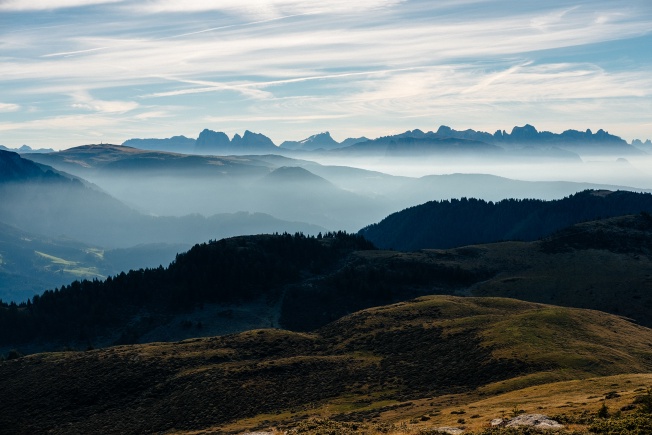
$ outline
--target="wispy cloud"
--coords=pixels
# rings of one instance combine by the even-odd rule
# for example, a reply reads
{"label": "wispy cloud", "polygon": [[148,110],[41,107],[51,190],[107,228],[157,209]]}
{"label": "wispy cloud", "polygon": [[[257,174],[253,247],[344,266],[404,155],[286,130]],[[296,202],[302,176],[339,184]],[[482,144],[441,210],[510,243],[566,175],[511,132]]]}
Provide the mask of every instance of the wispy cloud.
{"label": "wispy cloud", "polygon": [[46,10],[51,10],[65,8],[79,7],[92,6],[110,3],[119,3],[124,0],[32,0],[28,1],[20,0],[0,0],[0,10],[11,11],[23,11]]}
{"label": "wispy cloud", "polygon": [[15,104],[7,103],[1,103],[0,101],[0,112],[14,112],[19,110],[20,106]]}
{"label": "wispy cloud", "polygon": [[104,100],[96,99],[90,96],[87,92],[79,91],[72,95],[74,102],[71,107],[105,113],[115,113],[120,114],[129,112],[139,107],[138,103],[130,101]]}
{"label": "wispy cloud", "polygon": [[[650,97],[649,60],[630,59],[616,51],[599,52],[602,43],[619,44],[633,52],[627,42],[646,37],[652,27],[652,11],[645,0],[633,0],[624,7],[605,0],[579,1],[570,7],[566,1],[556,0],[540,4],[502,0],[433,1],[421,0],[381,0],[310,2],[296,0],[146,1],[55,0],[31,2],[0,0],[0,9],[23,18],[0,29],[0,83],[4,91],[0,111],[24,120],[10,125],[47,125],[63,132],[72,113],[118,130],[131,133],[135,122],[151,136],[162,129],[156,119],[165,118],[165,131],[176,133],[202,127],[201,122],[236,123],[248,118],[256,130],[281,135],[293,118],[320,131],[323,123],[338,124],[343,130],[386,128],[439,117],[468,124],[465,119],[499,120],[537,114],[528,108],[537,107],[551,119],[559,112],[570,125],[575,118],[561,109],[565,103],[575,107],[588,100],[605,113],[618,106],[620,118],[640,116],[622,108],[628,105],[641,111]],[[74,14],[39,12],[47,4],[49,8],[79,7]],[[573,46],[583,57],[576,59],[562,54]]]}
{"label": "wispy cloud", "polygon": [[134,5],[135,10],[151,13],[188,13],[212,11],[219,11],[238,14],[240,15],[269,17],[291,14],[306,14],[333,13],[342,14],[388,7],[404,2],[406,0],[359,0],[354,2],[346,0],[332,0],[325,2],[316,2],[300,0],[250,0],[246,1],[234,0],[222,0],[218,1],[208,0],[186,0],[182,2],[175,0],[156,0]]}
{"label": "wispy cloud", "polygon": [[230,90],[240,92],[246,95],[261,98],[269,98],[274,95],[270,93],[261,91],[257,89],[270,87],[311,81],[328,80],[366,76],[380,75],[397,72],[413,70],[419,68],[403,68],[397,69],[341,73],[312,76],[299,77],[288,79],[265,81],[259,81],[229,85],[222,83],[194,80],[186,80],[174,79],[177,81],[184,83],[200,85],[200,87],[142,95],[142,98],[149,98],[164,97]]}

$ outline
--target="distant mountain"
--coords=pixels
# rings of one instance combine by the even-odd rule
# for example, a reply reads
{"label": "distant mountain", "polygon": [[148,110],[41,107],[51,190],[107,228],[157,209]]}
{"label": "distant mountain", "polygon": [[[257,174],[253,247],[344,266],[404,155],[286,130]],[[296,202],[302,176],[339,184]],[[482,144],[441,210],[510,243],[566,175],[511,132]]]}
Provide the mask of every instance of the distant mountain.
{"label": "distant mountain", "polygon": [[543,131],[539,132],[534,126],[527,124],[521,127],[515,126],[510,133],[498,130],[493,134],[472,130],[458,131],[446,126],[441,126],[434,135],[441,138],[452,138],[476,140],[500,146],[508,149],[528,147],[555,147],[585,155],[615,154],[620,155],[635,155],[640,153],[637,149],[631,146],[624,140],[601,129],[594,133],[589,129],[585,131],[567,130],[560,134]]}
{"label": "distant mountain", "polygon": [[422,157],[446,155],[475,155],[479,156],[496,155],[502,151],[501,147],[475,140],[452,138],[444,138],[438,137],[431,132],[425,133],[420,130],[413,130],[398,135],[382,137],[374,140],[359,142],[347,147],[338,149],[333,152],[343,155],[360,156],[370,155],[388,157]]}
{"label": "distant mountain", "polygon": [[373,154],[398,157],[403,156],[418,156],[425,157],[433,155],[472,155],[476,157],[504,157],[520,159],[533,159],[538,162],[543,159],[580,161],[579,155],[634,155],[641,154],[640,150],[630,145],[619,137],[611,135],[603,130],[593,133],[589,130],[582,132],[574,130],[568,130],[560,134],[539,131],[529,124],[522,127],[514,127],[510,133],[499,131],[493,134],[472,130],[458,131],[443,125],[435,132],[424,132],[418,129],[355,144],[351,146],[338,150],[353,155]]}
{"label": "distant mountain", "polygon": [[[329,132],[324,132],[322,133],[316,134],[300,141],[286,141],[281,144],[280,148],[292,150],[313,151],[321,149],[324,150],[329,150],[343,147],[349,145],[348,143],[338,143],[332,138]],[[349,142],[355,139],[347,139]]]}
{"label": "distant mountain", "polygon": [[292,167],[284,166],[274,170],[264,177],[263,183],[285,183],[288,189],[300,188],[305,187],[305,184],[317,184],[323,186],[335,187],[330,182],[323,178],[314,174],[306,169],[299,167]]}
{"label": "distant mountain", "polygon": [[222,132],[216,132],[208,129],[204,129],[199,135],[196,141],[195,146],[196,151],[214,151],[218,150],[223,151],[229,148],[231,144],[230,140],[226,134]]}
{"label": "distant mountain", "polygon": [[[237,133],[231,140],[225,133],[204,129],[199,135],[197,139],[188,138],[184,136],[175,136],[164,139],[130,139],[122,143],[122,145],[143,150],[161,151],[190,154],[240,155],[244,154],[277,153],[289,150],[294,151],[298,150],[305,151],[328,150],[344,147],[369,140],[365,137],[355,138],[348,138],[340,143],[331,138],[329,131],[313,135],[301,141],[285,141],[278,148],[269,138],[262,134],[253,133],[247,130],[242,137]],[[22,147],[19,152],[32,152]],[[38,152],[51,152],[54,150],[40,150]]]}
{"label": "distant mountain", "polygon": [[587,190],[559,200],[547,201],[528,199],[521,200],[507,199],[495,203],[471,198],[433,201],[392,214],[380,222],[364,228],[358,232],[380,248],[407,251],[422,249],[437,249],[508,240],[535,240],[551,234],[555,231],[570,225],[587,220],[643,212],[652,212],[652,194],[619,191],[615,192]]}
{"label": "distant mountain", "polygon": [[353,145],[357,143],[364,142],[365,142],[371,139],[368,138],[363,136],[362,137],[354,138],[348,138],[340,142],[340,147],[347,147]]}
{"label": "distant mountain", "polygon": [[225,133],[204,129],[195,140],[184,136],[175,136],[165,139],[142,139],[134,138],[126,141],[121,145],[145,150],[172,152],[186,154],[240,155],[249,154],[264,154],[273,153],[279,149],[267,136],[246,130],[243,136],[236,134],[231,140]]}
{"label": "distant mountain", "polygon": [[15,149],[13,149],[0,145],[0,150],[8,151],[27,154],[30,153],[45,153],[54,152],[54,149],[50,148],[47,148],[33,149],[29,146],[25,145],[23,145],[19,148]]}
{"label": "distant mountain", "polygon": [[[139,244],[158,243],[191,244],[214,237],[224,237],[242,234],[281,231],[303,231],[312,235],[325,229],[319,226],[274,218],[268,214],[243,212],[214,214],[208,217],[195,214],[173,217],[158,217],[141,214],[98,188],[78,178],[57,171],[50,167],[22,158],[16,154],[2,151],[0,155],[0,169],[4,182],[0,182],[0,221],[30,232],[56,238],[63,236],[107,248],[124,248]],[[88,165],[81,158],[83,154],[92,165],[145,170],[147,162],[160,169],[161,159],[152,158],[152,153],[119,146],[102,146],[99,154],[94,147],[83,147],[70,151],[37,156],[45,160],[52,158],[67,165],[88,169]],[[171,161],[176,164],[185,164],[185,158],[199,160],[207,171],[218,167],[207,162],[213,160],[199,156],[164,155],[175,157]],[[248,171],[249,166],[234,164],[235,173],[243,167]],[[219,161],[224,162],[223,169],[227,167],[228,159]],[[136,161],[124,157],[129,156],[137,156]],[[170,196],[165,192],[158,192],[165,198]],[[194,163],[187,170],[196,169]],[[112,178],[112,182],[117,183],[119,179]],[[268,173],[257,170],[257,174]]]}
{"label": "distant mountain", "polygon": [[173,152],[192,153],[196,143],[195,139],[185,137],[182,135],[180,136],[175,136],[165,139],[129,139],[121,145],[145,150],[153,150]]}
{"label": "distant mountain", "polygon": [[364,195],[351,192],[337,186],[328,180],[302,167],[294,166],[285,166],[275,169],[249,186],[249,194],[252,201],[250,207],[265,211],[282,219],[290,219],[300,216],[303,221],[312,222],[327,228],[341,228],[346,224],[346,228],[354,222],[363,222],[371,215],[377,215],[387,208],[386,204]]}
{"label": "distant mountain", "polygon": [[225,133],[205,129],[200,134],[196,142],[195,149],[197,152],[221,155],[265,154],[277,152],[278,148],[269,138],[262,134],[256,133],[246,130],[243,136],[236,134],[230,141]]}
{"label": "distant mountain", "polygon": [[[124,146],[102,144],[77,147],[55,153],[30,155],[32,159],[86,179],[141,213],[162,216],[179,216],[197,212],[205,216],[236,212],[244,210],[265,213],[287,221],[309,222],[331,230],[336,229],[355,231],[370,223],[379,221],[394,211],[432,200],[466,196],[496,201],[506,198],[526,198],[557,199],[587,189],[633,190],[622,185],[547,181],[543,182],[521,181],[488,175],[460,174],[428,176],[417,179],[397,176],[345,166],[323,165],[304,159],[289,158],[275,154],[234,156],[194,155],[142,150]],[[293,185],[281,184],[265,177],[280,167],[300,167],[332,183],[324,192],[317,184]],[[335,154],[345,162],[352,156],[371,156],[371,152],[347,154],[341,149],[326,152]],[[465,155],[475,159],[475,154],[435,154],[429,154],[437,162],[445,156],[454,160]],[[545,161],[541,149],[532,149],[537,161]],[[502,163],[503,151],[497,150],[483,155],[496,156]],[[381,143],[379,155],[386,156],[388,148],[386,143]],[[614,165],[604,165],[604,170],[614,175]],[[622,172],[634,173],[622,162]],[[371,141],[354,146],[364,148]],[[427,146],[438,147],[436,141]],[[387,157],[390,163],[395,157]]]}
{"label": "distant mountain", "polygon": [[582,131],[569,129],[561,133],[538,131],[533,125],[514,126],[511,131],[499,130],[492,134],[471,129],[459,131],[443,125],[435,132],[416,129],[395,135],[387,136],[371,140],[365,137],[347,139],[339,143],[332,138],[329,132],[323,132],[299,141],[285,141],[278,147],[265,135],[245,131],[243,136],[236,134],[231,140],[225,133],[204,129],[195,141],[180,135],[165,139],[130,139],[122,144],[143,149],[189,153],[227,155],[266,154],[271,153],[282,154],[289,151],[320,152],[341,152],[353,155],[363,155],[368,154],[393,156],[477,154],[482,157],[504,150],[504,156],[524,159],[579,159],[579,155],[591,156],[598,155],[613,155],[622,156],[642,154],[640,149],[645,149],[645,144],[639,141],[630,145],[624,140],[601,129],[594,133],[589,129]]}
{"label": "distant mountain", "polygon": [[652,153],[652,141],[649,139],[642,141],[640,139],[636,139],[632,141],[631,145],[635,147],[648,153]]}
{"label": "distant mountain", "polygon": [[197,155],[144,150],[123,146],[107,144],[87,145],[72,148],[54,153],[29,156],[34,160],[85,177],[91,174],[116,171],[151,175],[157,173],[168,175],[179,173],[195,176],[217,175],[260,175],[265,174],[267,165],[234,157],[201,156]]}

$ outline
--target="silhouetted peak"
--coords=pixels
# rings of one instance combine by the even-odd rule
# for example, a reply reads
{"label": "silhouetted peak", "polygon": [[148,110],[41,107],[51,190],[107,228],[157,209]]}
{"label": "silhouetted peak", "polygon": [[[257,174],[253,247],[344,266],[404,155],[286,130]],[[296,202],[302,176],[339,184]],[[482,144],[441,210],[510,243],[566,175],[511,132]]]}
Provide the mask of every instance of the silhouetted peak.
{"label": "silhouetted peak", "polygon": [[281,144],[282,148],[301,150],[307,150],[311,151],[319,149],[330,149],[339,148],[340,144],[333,139],[328,131],[326,131],[308,137],[299,141],[286,141]]}
{"label": "silhouetted peak", "polygon": [[272,141],[266,136],[260,133],[256,133],[246,130],[241,138],[237,133],[232,140],[232,144],[244,148],[254,151],[268,151],[276,149],[276,147]]}
{"label": "silhouetted peak", "polygon": [[512,130],[511,135],[512,137],[526,138],[535,137],[538,133],[537,129],[533,125],[527,124],[522,127],[515,126]]}
{"label": "silhouetted peak", "polygon": [[453,131],[452,128],[444,125],[441,125],[438,129],[436,133],[438,135],[446,136],[450,136],[451,135]]}
{"label": "silhouetted peak", "polygon": [[355,138],[348,138],[343,141],[339,144],[340,146],[341,147],[350,146],[358,143],[365,142],[369,141],[369,138],[362,136],[363,137]]}
{"label": "silhouetted peak", "polygon": [[299,142],[305,143],[308,142],[331,141],[335,142],[328,131],[324,132],[322,132],[311,136]]}
{"label": "silhouetted peak", "polygon": [[208,129],[204,129],[200,134],[195,143],[195,146],[199,149],[216,149],[223,148],[229,145],[230,142],[228,137],[225,133],[221,132],[216,132]]}

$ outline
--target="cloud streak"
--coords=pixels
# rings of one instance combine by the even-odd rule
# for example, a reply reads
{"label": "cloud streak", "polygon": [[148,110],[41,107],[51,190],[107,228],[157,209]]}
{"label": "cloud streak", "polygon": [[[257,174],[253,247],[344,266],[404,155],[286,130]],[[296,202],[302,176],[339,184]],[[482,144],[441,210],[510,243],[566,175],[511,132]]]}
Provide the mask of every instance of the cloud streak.
{"label": "cloud streak", "polygon": [[19,110],[20,106],[16,104],[6,103],[1,103],[0,101],[0,112],[14,112]]}
{"label": "cloud streak", "polygon": [[250,0],[246,1],[234,0],[222,0],[218,1],[208,0],[186,0],[182,2],[173,0],[156,0],[148,2],[134,4],[134,10],[147,13],[190,13],[216,11],[248,16],[274,17],[289,14],[346,14],[390,7],[404,2],[404,0],[360,0],[353,2],[346,0],[331,0],[327,2],[308,2],[301,0]]}
{"label": "cloud streak", "polygon": [[0,10],[11,11],[27,11],[50,10],[78,7],[86,7],[112,3],[119,3],[124,0],[32,0],[28,1],[20,0],[2,0],[0,3]]}

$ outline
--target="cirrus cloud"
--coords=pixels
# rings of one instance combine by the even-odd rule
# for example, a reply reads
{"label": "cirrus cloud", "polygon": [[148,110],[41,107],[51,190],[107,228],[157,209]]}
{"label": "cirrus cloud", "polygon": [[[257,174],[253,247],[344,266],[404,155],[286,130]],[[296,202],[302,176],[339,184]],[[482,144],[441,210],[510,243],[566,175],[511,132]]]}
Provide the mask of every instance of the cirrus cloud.
{"label": "cirrus cloud", "polygon": [[15,112],[19,110],[20,106],[15,104],[7,103],[1,103],[0,101],[0,112]]}

